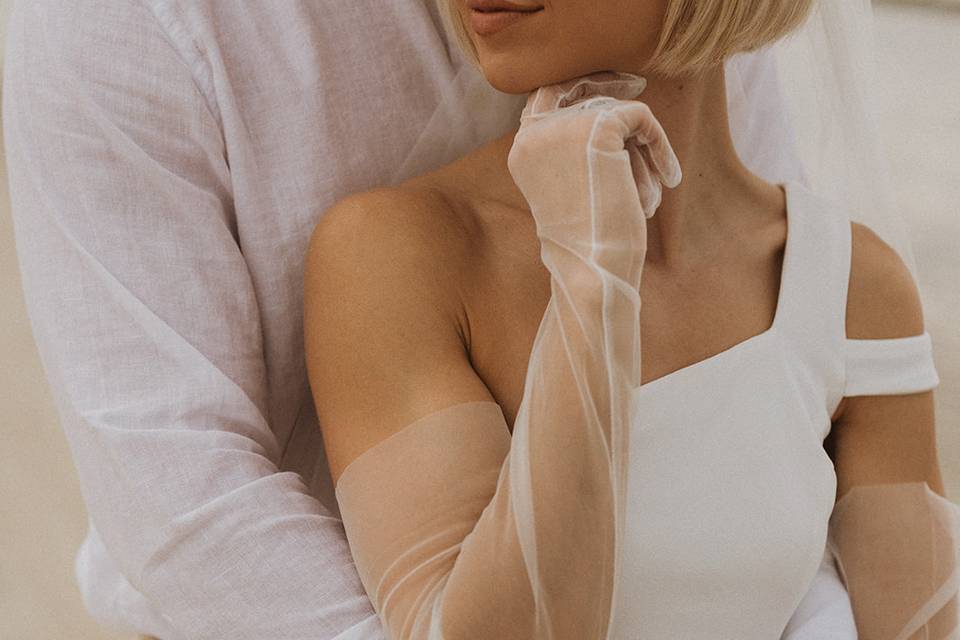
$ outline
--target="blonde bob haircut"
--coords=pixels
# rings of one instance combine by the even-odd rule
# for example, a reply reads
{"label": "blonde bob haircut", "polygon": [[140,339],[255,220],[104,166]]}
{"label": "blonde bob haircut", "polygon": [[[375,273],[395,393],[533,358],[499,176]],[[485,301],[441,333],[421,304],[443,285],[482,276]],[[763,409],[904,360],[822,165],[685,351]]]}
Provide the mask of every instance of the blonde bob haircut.
{"label": "blonde bob haircut", "polygon": [[[656,49],[642,72],[667,77],[696,75],[711,67],[721,64],[728,57],[737,53],[757,50],[782,38],[803,24],[809,16],[815,0],[668,0],[664,23]],[[436,0],[443,17],[470,62],[479,68],[477,51],[455,6],[462,0]]]}

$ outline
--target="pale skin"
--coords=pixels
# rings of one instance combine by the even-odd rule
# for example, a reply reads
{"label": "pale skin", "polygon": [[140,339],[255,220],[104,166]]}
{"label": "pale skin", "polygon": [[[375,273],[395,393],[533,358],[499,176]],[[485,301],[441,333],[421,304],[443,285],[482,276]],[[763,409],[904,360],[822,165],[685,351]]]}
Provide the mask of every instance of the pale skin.
{"label": "pale skin", "polygon": [[[453,404],[477,400],[498,402],[511,429],[521,401],[528,357],[550,295],[550,275],[539,259],[539,243],[530,209],[508,173],[506,161],[514,131],[453,163],[393,188],[379,189],[344,199],[325,212],[311,240],[305,267],[305,321],[307,365],[334,482],[353,459],[418,418]],[[712,356],[767,329],[774,318],[787,231],[784,191],[747,170],[735,153],[728,125],[723,68],[697,76],[674,80],[646,75],[650,84],[640,97],[662,124],[683,168],[685,177],[676,189],[665,189],[661,206],[648,222],[648,245],[641,286],[642,384]],[[544,7],[538,16],[488,39],[475,38],[485,76],[495,88],[515,94],[603,69],[639,72],[652,49],[667,1],[608,0],[599,16],[593,0],[557,0],[529,4]],[[926,481],[934,492],[945,494],[935,444],[933,391],[916,394],[843,398],[832,417],[833,429],[824,446],[837,468],[837,500],[858,484]],[[849,338],[890,338],[917,335],[924,331],[920,298],[909,271],[895,252],[867,227],[854,223],[846,323]]]}

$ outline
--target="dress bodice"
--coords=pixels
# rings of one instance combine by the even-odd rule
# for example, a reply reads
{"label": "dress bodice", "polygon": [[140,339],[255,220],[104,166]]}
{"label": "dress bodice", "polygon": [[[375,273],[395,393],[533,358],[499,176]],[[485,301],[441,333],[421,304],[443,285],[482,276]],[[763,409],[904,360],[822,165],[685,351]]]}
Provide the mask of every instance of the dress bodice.
{"label": "dress bodice", "polygon": [[938,381],[931,356],[929,335],[883,340],[849,340],[844,332],[851,235],[849,217],[799,183],[787,181],[787,238],[776,314],[771,328],[710,357],[634,389],[623,580],[625,607],[614,616],[617,638],[752,639],[778,639],[806,594],[824,558],[828,524],[834,505],[837,480],[832,462],[822,445],[842,396],[917,391],[936,386]]}

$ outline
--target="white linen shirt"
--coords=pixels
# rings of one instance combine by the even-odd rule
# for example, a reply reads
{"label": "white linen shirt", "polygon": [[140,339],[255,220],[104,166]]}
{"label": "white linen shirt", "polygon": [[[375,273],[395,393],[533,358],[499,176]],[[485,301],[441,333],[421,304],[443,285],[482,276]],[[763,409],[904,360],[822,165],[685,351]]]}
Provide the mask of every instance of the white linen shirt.
{"label": "white linen shirt", "polygon": [[[433,0],[389,0],[249,2],[222,0],[24,0],[11,16],[5,73],[4,120],[17,247],[30,322],[73,455],[89,517],[89,532],[76,557],[76,575],[88,611],[105,626],[168,640],[381,639],[384,633],[358,578],[339,516],[306,375],[302,334],[302,267],[309,236],[323,211],[343,196],[385,184],[403,161],[464,58],[444,33]],[[847,613],[833,564],[826,561],[810,591],[838,595],[802,612],[805,632],[835,628]],[[777,129],[776,114],[767,112],[738,137],[742,152]],[[771,168],[783,155],[759,163]]]}

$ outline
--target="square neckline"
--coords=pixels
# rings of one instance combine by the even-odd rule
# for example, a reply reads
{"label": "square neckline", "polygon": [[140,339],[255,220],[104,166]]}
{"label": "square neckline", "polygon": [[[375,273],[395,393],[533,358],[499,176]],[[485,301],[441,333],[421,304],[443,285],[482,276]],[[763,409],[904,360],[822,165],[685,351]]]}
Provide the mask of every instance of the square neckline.
{"label": "square neckline", "polygon": [[774,316],[768,328],[714,354],[635,387],[630,391],[633,396],[657,387],[681,376],[688,375],[704,367],[721,360],[726,356],[773,337],[779,330],[787,293],[786,289],[792,284],[792,264],[796,241],[797,227],[794,214],[797,198],[794,192],[796,185],[791,179],[776,184],[784,190],[785,202],[786,233],[783,258],[780,271],[779,286]]}

